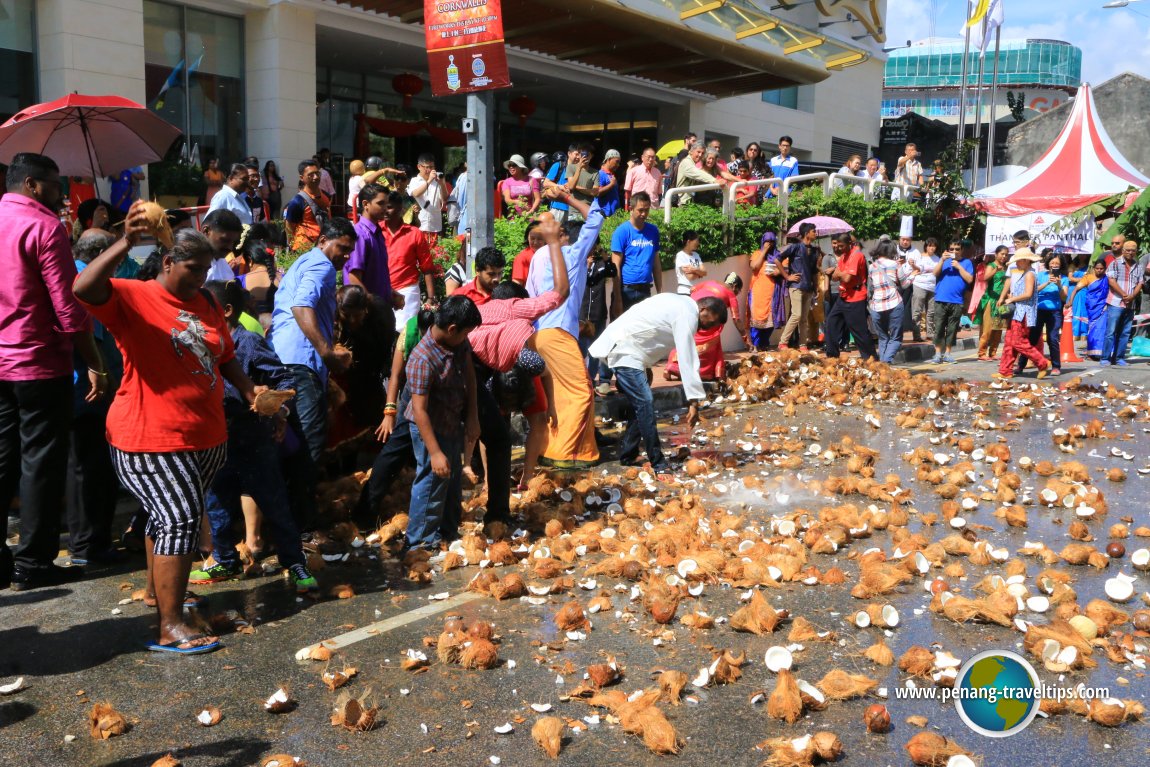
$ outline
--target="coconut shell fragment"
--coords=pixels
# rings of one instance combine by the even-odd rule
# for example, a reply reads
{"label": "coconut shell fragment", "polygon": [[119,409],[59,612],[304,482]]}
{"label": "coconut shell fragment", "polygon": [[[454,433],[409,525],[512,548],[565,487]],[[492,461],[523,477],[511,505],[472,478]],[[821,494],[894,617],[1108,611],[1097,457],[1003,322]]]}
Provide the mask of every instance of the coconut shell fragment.
{"label": "coconut shell fragment", "polygon": [[551,716],[539,719],[533,726],[531,732],[532,738],[543,750],[549,758],[556,759],[560,753],[562,742],[562,734],[564,727],[563,721],[557,717]]}
{"label": "coconut shell fragment", "polygon": [[331,717],[331,724],[353,731],[365,732],[371,730],[375,725],[378,712],[378,708],[369,706],[352,697],[348,697],[338,702]]}
{"label": "coconut shell fragment", "polygon": [[950,757],[957,755],[970,756],[970,752],[966,751],[955,742],[945,737],[929,731],[925,731],[916,734],[905,744],[905,749],[913,762],[921,767],[945,767]]}
{"label": "coconut shell fragment", "polygon": [[295,390],[291,389],[280,390],[266,389],[255,396],[251,409],[261,416],[272,417],[278,414],[282,406],[295,396]]}
{"label": "coconut shell fragment", "polygon": [[169,752],[152,763],[151,767],[182,767],[182,762]]}
{"label": "coconut shell fragment", "polygon": [[122,735],[128,731],[129,725],[124,716],[105,701],[94,705],[89,714],[90,733],[93,738],[103,740]]}

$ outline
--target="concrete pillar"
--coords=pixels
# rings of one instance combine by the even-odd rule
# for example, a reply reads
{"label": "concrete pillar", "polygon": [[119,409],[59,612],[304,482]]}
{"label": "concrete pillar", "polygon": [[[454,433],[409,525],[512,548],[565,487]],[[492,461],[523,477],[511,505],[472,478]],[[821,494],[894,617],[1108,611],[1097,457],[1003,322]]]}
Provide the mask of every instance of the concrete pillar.
{"label": "concrete pillar", "polygon": [[471,230],[471,247],[473,253],[484,247],[495,244],[493,217],[495,179],[491,176],[495,165],[494,146],[496,139],[494,120],[494,94],[490,91],[467,94],[467,115],[474,123],[472,132],[468,133],[466,142],[468,177],[468,218]]}
{"label": "concrete pillar", "polygon": [[[74,92],[86,95],[116,95],[144,104],[146,96],[143,0],[36,0],[36,22],[40,102],[52,101]],[[98,188],[103,196],[108,197],[107,182],[97,180]],[[141,196],[147,199],[149,192],[146,180],[141,183]]]}
{"label": "concrete pillar", "polygon": [[40,95],[42,101],[52,101],[75,91],[87,95],[119,95],[143,104],[146,97],[143,0],[36,0],[36,18]]}
{"label": "concrete pillar", "polygon": [[658,113],[659,128],[658,135],[658,147],[674,139],[680,139],[689,132],[695,132],[702,140],[706,131],[706,120],[707,102],[699,100],[692,100],[685,104],[672,106],[660,106]]}
{"label": "concrete pillar", "polygon": [[245,77],[247,138],[246,145],[247,154],[257,156],[262,163],[269,159],[275,161],[287,185],[285,191],[295,188],[295,168],[300,160],[311,157],[317,149],[315,99],[316,65],[315,14],[313,10],[286,3],[276,3],[263,10],[249,12],[245,17]]}

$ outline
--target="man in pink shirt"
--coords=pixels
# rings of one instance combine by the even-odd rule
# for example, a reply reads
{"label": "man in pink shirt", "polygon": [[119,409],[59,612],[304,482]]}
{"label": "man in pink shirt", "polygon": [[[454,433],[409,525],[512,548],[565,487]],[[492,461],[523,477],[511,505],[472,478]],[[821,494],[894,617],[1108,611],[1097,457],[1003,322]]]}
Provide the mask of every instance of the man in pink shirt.
{"label": "man in pink shirt", "polygon": [[[505,289],[526,294],[525,289],[513,282],[505,282],[495,287],[492,298],[479,307],[483,323],[472,331],[477,337],[469,337],[475,362],[477,385],[477,406],[480,423],[480,437],[487,449],[487,481],[488,499],[484,522],[510,522],[509,500],[510,492],[511,442],[506,416],[501,412],[488,384],[496,375],[510,371],[515,365],[524,349],[530,348],[535,331],[533,321],[562,305],[569,295],[569,286],[561,249],[560,227],[554,219],[545,216],[535,228],[545,240],[556,276],[554,288],[534,298],[501,298]],[[532,420],[527,448],[528,454],[534,448],[538,456],[540,438],[546,425],[546,412],[544,408],[542,423]]]}
{"label": "man in pink shirt", "polygon": [[627,172],[624,186],[625,198],[625,204],[629,209],[631,195],[641,191],[647,192],[651,199],[651,207],[658,207],[662,189],[662,173],[656,165],[656,151],[652,148],[646,148],[642,154],[640,164],[631,167]]}
{"label": "man in pink shirt", "polygon": [[80,354],[88,369],[90,402],[104,395],[108,376],[92,335],[92,321],[71,292],[77,274],[67,233],[57,214],[62,200],[59,167],[48,157],[31,153],[16,154],[6,176],[6,193],[0,200],[0,271],[6,276],[0,283],[0,511],[7,512],[18,489],[21,502],[20,544],[14,554],[7,548],[7,522],[0,543],[0,589],[10,584],[14,591],[64,583],[82,575],[82,569],[53,565],[58,552],[73,406],[73,349]]}

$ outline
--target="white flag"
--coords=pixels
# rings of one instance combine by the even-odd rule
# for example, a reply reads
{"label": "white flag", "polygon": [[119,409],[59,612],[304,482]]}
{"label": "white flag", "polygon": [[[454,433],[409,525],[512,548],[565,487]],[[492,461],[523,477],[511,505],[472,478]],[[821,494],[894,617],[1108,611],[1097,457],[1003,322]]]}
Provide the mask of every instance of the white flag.
{"label": "white flag", "polygon": [[985,20],[985,24],[983,36],[980,47],[980,51],[984,54],[996,30],[1003,24],[1004,20],[1003,0],[990,0],[989,8]]}

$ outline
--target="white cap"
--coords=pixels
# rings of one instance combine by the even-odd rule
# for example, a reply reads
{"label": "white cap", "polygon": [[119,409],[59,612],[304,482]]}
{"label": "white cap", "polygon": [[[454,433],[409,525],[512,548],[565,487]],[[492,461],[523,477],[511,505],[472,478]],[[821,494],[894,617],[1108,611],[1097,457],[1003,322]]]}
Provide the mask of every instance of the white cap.
{"label": "white cap", "polygon": [[900,232],[899,237],[913,238],[914,234],[914,217],[910,215],[903,215],[901,218]]}

